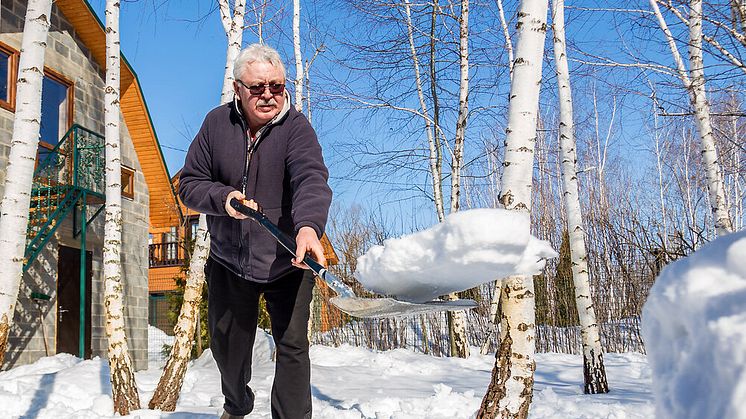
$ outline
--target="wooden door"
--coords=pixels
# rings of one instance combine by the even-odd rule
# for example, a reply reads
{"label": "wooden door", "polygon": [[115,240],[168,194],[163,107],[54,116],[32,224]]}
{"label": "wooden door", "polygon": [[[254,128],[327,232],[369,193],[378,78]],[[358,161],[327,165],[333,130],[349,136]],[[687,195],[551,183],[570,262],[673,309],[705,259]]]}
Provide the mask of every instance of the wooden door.
{"label": "wooden door", "polygon": [[[69,353],[79,356],[80,322],[80,250],[59,245],[58,266],[57,299],[57,336],[56,343],[57,353]],[[92,268],[92,252],[86,251],[86,258],[85,313],[85,358],[89,359],[91,355],[91,290]]]}

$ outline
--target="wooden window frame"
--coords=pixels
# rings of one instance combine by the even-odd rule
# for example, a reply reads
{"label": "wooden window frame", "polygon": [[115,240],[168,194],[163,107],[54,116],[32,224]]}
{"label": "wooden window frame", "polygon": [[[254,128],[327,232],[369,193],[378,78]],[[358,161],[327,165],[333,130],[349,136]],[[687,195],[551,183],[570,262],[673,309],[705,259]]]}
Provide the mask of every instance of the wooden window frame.
{"label": "wooden window frame", "polygon": [[8,62],[9,71],[8,72],[8,101],[7,101],[0,97],[0,107],[11,112],[15,112],[16,92],[16,86],[18,70],[18,65],[20,53],[15,49],[4,43],[0,42],[0,51],[1,51],[9,55]]}
{"label": "wooden window frame", "polygon": [[[67,86],[67,125],[65,128],[65,133],[72,127],[74,119],[74,98],[75,86],[74,82],[55,70],[45,66],[44,75],[45,76],[63,85]],[[39,145],[50,150],[54,148],[54,145],[48,143],[43,141],[39,140]]]}
{"label": "wooden window frame", "polygon": [[[121,192],[122,197],[127,198],[133,201],[135,193],[134,180],[136,171],[133,169],[122,165],[121,168],[122,179],[121,182],[122,185]],[[127,183],[125,186],[125,176],[127,176]]]}

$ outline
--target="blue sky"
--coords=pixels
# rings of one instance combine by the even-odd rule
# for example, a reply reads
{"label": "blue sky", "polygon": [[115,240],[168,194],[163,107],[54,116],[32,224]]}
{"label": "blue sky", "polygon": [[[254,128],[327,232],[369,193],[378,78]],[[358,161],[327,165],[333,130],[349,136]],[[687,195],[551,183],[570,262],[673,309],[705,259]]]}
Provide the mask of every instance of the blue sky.
{"label": "blue sky", "polygon": [[[169,172],[173,176],[182,167],[187,148],[207,112],[218,105],[225,63],[226,37],[217,11],[212,9],[215,1],[171,0],[140,0],[121,2],[120,26],[121,50],[138,74]],[[335,194],[335,201],[345,206],[360,204],[369,208],[377,208],[382,201],[400,217],[425,225],[433,222],[431,205],[418,199],[394,199],[390,201],[380,196],[392,198],[387,188],[369,177],[364,181],[348,181],[341,178],[351,171],[348,157],[336,147],[337,142],[380,135],[380,123],[359,115],[351,117],[341,112],[325,112],[320,109],[314,114],[314,126],[318,133],[331,174],[330,182]],[[266,28],[267,43],[276,47],[285,58],[288,78],[294,77],[289,38],[291,33],[286,10],[282,21]],[[105,0],[88,0],[103,22]],[[251,30],[245,30],[244,45],[258,40]],[[304,14],[318,13],[314,10],[303,9]],[[320,59],[315,65],[324,66]],[[292,90],[292,82],[287,85]]]}
{"label": "blue sky", "polygon": [[[120,29],[122,51],[138,74],[171,176],[181,168],[188,146],[207,112],[218,104],[225,62],[226,38],[213,0],[139,0],[122,2]],[[389,172],[379,167],[372,172],[361,171],[350,161],[364,158],[354,152],[362,147],[392,151],[425,146],[420,124],[389,114],[377,114],[333,108],[335,104],[321,103],[316,109],[313,120],[329,166],[335,202],[348,206],[356,204],[392,217],[404,229],[435,223],[432,204],[421,191],[428,189],[428,182],[422,171]],[[650,147],[646,126],[650,104],[646,97],[644,82],[635,71],[613,73],[605,68],[590,68],[571,61],[571,71],[596,74],[594,78],[574,78],[574,95],[576,99],[576,122],[585,121],[585,129],[578,127],[578,135],[590,136],[590,86],[598,87],[602,132],[610,116],[610,94],[620,100],[611,141],[617,153],[609,158],[639,167]],[[386,38],[385,30],[360,31],[354,16],[341,9],[332,9],[302,0],[304,21],[314,21],[316,28],[312,35],[324,41],[328,48],[314,65],[316,87],[328,88],[333,75],[352,91],[361,92],[374,83],[362,76],[347,78],[338,64],[345,57],[335,36],[362,39]],[[595,54],[616,57],[623,62],[630,57],[622,53],[629,23],[614,28],[614,20],[625,20],[631,16],[571,11],[568,21],[568,38],[576,45]],[[493,90],[470,98],[472,108],[491,108],[495,118],[470,118],[467,159],[483,152],[482,141],[502,142],[508,85],[506,78],[498,78]],[[481,71],[481,81],[490,81],[490,71],[507,62],[502,46],[502,35],[490,8],[485,6],[472,11],[483,15],[469,20],[480,34],[488,65],[472,69],[472,78]],[[285,58],[289,80],[294,77],[289,16],[290,2],[273,2],[273,7],[285,7],[284,15],[266,28],[267,43],[278,48]],[[668,64],[668,56],[654,30],[630,41],[656,60]],[[542,104],[545,112],[556,112],[555,81],[551,66],[545,68]],[[103,20],[104,0],[88,0]],[[505,14],[514,19],[516,2],[508,1]],[[256,41],[256,36],[248,29],[244,34],[244,45]],[[551,57],[551,38],[548,34],[546,57]],[[409,89],[408,74],[398,88]],[[686,98],[676,100],[686,109]],[[627,88],[641,88],[641,95]],[[305,37],[309,36],[308,27],[302,27]],[[450,178],[445,178],[443,186],[450,186]],[[579,57],[574,49],[570,56]]]}
{"label": "blue sky", "polygon": [[[213,14],[200,22],[194,22],[209,11],[206,6],[213,2],[170,0],[157,8],[151,0],[121,3],[120,30],[122,52],[134,68],[139,78],[169,171],[172,176],[182,167],[187,148],[206,113],[218,104],[225,61],[225,36],[217,14]],[[91,4],[103,22],[104,0],[90,0]]]}

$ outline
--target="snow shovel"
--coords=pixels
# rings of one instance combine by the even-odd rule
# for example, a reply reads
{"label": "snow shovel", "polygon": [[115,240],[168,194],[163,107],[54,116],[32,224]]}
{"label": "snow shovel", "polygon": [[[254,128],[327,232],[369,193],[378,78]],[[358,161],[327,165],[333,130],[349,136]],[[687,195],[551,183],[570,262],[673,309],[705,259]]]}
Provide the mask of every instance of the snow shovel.
{"label": "snow shovel", "polygon": [[[449,301],[436,300],[423,303],[416,303],[398,300],[390,297],[372,298],[364,298],[356,296],[353,290],[307,254],[304,259],[304,263],[338,295],[329,300],[342,311],[354,317],[373,318],[405,316],[430,312],[464,310],[472,308],[477,305],[475,301],[468,299]],[[286,249],[294,256],[296,256],[296,245],[294,240],[289,237],[283,232],[262,213],[232,198],[230,204],[234,209],[260,224],[266,230]]]}

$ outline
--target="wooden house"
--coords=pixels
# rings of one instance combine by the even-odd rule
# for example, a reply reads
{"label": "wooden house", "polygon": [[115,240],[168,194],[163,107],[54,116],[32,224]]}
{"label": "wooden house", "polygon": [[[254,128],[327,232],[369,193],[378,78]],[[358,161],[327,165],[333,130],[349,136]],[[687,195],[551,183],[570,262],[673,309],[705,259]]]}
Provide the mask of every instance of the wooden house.
{"label": "wooden house", "polygon": [[[56,0],[52,5],[51,23],[45,56],[40,143],[33,188],[24,274],[4,367],[33,362],[43,356],[66,352],[81,356],[107,356],[103,299],[102,251],[103,239],[103,161],[105,54],[105,27],[85,0]],[[123,268],[126,328],[130,350],[136,369],[147,368],[148,331],[148,233],[180,224],[181,214],[138,78],[131,65],[121,57],[121,111],[123,226],[121,261]],[[2,0],[0,12],[0,190],[3,186],[12,133],[15,104],[15,81],[27,2],[23,0]]]}

